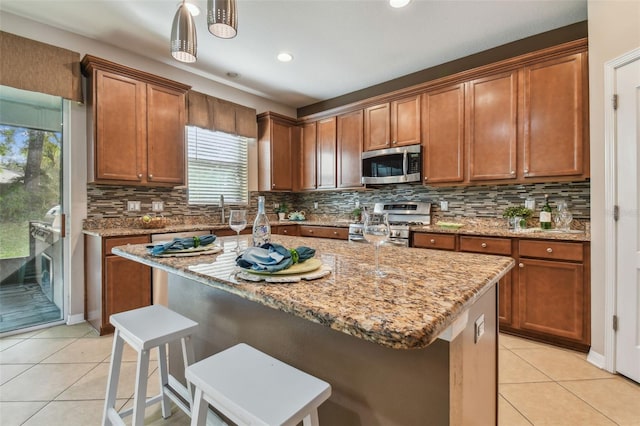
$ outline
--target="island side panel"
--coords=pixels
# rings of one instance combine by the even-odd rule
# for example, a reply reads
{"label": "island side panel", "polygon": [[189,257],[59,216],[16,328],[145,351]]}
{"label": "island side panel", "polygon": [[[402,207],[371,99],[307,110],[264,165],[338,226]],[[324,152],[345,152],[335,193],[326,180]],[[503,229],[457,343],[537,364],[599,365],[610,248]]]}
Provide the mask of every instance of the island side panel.
{"label": "island side panel", "polygon": [[[277,358],[332,384],[332,397],[320,407],[320,423],[338,426],[405,426],[430,424],[439,425],[455,424],[450,421],[450,391],[462,392],[451,385],[450,358],[460,365],[469,361],[452,353],[452,348],[457,345],[460,352],[466,346],[437,339],[428,348],[411,350],[397,350],[384,347],[331,329],[327,326],[311,322],[194,281],[169,274],[169,307],[199,323],[198,331],[194,339],[195,357],[199,360],[240,342],[245,342]],[[170,347],[170,372],[183,382],[179,347]],[[481,392],[490,393],[497,388],[496,376]],[[480,370],[495,371],[495,357],[488,367],[484,364]],[[482,418],[475,416],[474,424],[496,424],[483,422]],[[495,291],[487,296],[494,299],[493,306],[495,317]]]}
{"label": "island side panel", "polygon": [[[469,309],[468,322],[465,328],[451,343],[451,371],[451,425],[467,425],[472,426],[497,425],[498,385],[498,285],[494,285],[491,289],[475,302]],[[484,332],[479,339],[475,340],[475,322],[484,319]]]}

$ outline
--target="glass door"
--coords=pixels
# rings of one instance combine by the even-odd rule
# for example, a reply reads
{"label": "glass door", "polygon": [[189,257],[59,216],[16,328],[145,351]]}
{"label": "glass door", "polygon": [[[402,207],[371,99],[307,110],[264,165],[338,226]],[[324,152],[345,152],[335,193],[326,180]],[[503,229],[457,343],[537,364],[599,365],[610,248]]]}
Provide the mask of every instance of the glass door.
{"label": "glass door", "polygon": [[59,323],[64,317],[63,253],[64,219],[62,208],[62,147],[63,99],[58,97],[0,86],[0,335],[47,323]]}

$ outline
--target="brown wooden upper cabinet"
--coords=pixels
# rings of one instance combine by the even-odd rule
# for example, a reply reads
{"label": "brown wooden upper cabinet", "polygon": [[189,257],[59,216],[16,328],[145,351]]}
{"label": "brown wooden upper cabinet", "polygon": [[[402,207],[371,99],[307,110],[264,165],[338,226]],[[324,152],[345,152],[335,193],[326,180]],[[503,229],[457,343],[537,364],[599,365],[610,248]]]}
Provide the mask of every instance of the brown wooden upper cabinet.
{"label": "brown wooden upper cabinet", "polygon": [[317,188],[317,168],[316,164],[317,154],[317,122],[310,122],[304,124],[301,129],[300,163],[300,190],[312,190]]}
{"label": "brown wooden upper cabinet", "polygon": [[518,72],[515,70],[473,80],[467,83],[466,124],[466,137],[469,155],[469,181],[517,179],[517,159]]}
{"label": "brown wooden upper cabinet", "polygon": [[335,116],[327,118],[317,121],[317,189],[331,189],[336,188],[336,166],[337,162],[336,153],[336,133],[337,121]]}
{"label": "brown wooden upper cabinet", "polygon": [[429,91],[422,95],[422,112],[423,178],[424,183],[462,182],[465,178],[464,171],[465,160],[464,149],[464,105],[465,85],[461,83],[441,89]]}
{"label": "brown wooden upper cabinet", "polygon": [[584,175],[588,166],[588,158],[584,154],[589,150],[584,148],[583,134],[587,121],[585,117],[584,99],[586,95],[586,77],[585,73],[586,53],[578,53],[541,62],[524,68],[524,126],[523,149],[523,178],[548,177],[574,175]]}
{"label": "brown wooden upper cabinet", "polygon": [[363,142],[363,110],[358,110],[353,112],[341,115],[337,117],[337,188],[350,188],[362,186],[361,181],[361,169],[362,165],[361,158]]}
{"label": "brown wooden upper cabinet", "polygon": [[420,95],[413,95],[386,103],[373,106],[364,109],[364,151],[368,151],[406,145],[419,144],[421,140],[420,128],[421,106]]}
{"label": "brown wooden upper cabinet", "polygon": [[82,61],[83,71],[89,80],[87,125],[89,146],[88,181],[92,183],[155,186],[175,186],[185,184],[185,96],[189,86],[116,64],[87,54]]}
{"label": "brown wooden upper cabinet", "polygon": [[259,191],[290,191],[294,189],[294,182],[296,175],[292,160],[297,157],[297,149],[299,134],[299,130],[294,120],[272,112],[268,112],[258,115],[258,185]]}

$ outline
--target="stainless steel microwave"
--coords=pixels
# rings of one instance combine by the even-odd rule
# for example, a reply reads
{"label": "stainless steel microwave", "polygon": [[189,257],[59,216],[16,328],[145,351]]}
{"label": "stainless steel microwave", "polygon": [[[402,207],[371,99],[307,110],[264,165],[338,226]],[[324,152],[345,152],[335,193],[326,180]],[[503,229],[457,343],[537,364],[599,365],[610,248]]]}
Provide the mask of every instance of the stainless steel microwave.
{"label": "stainless steel microwave", "polygon": [[415,182],[419,182],[421,178],[422,157],[421,146],[420,144],[406,146],[362,152],[362,174],[361,183],[366,184],[385,184]]}

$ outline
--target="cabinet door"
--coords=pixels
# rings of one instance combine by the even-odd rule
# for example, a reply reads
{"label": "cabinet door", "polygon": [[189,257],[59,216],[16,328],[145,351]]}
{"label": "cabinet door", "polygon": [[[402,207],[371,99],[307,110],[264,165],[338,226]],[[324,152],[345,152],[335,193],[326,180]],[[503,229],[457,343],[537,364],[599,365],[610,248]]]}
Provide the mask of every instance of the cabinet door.
{"label": "cabinet door", "polygon": [[502,326],[513,326],[513,304],[512,300],[513,290],[512,286],[513,286],[512,272],[510,271],[498,283],[499,290],[498,295],[498,312],[499,324]]}
{"label": "cabinet door", "polygon": [[581,175],[584,170],[583,150],[585,145],[583,138],[583,83],[583,54],[576,54],[524,67],[524,160],[523,171],[524,177],[542,177],[574,175]]}
{"label": "cabinet door", "polygon": [[585,317],[588,308],[585,301],[584,279],[583,264],[566,262],[528,259],[521,259],[519,266],[518,292],[519,296],[519,325],[520,329],[573,340],[580,342],[586,342],[588,338],[587,334]]}
{"label": "cabinet door", "polygon": [[389,142],[390,132],[390,107],[389,103],[386,103],[366,108],[364,111],[364,150],[367,151],[386,148],[390,146]]}
{"label": "cabinet door", "polygon": [[148,166],[146,179],[148,183],[167,183],[181,186],[185,180],[185,96],[183,92],[149,84],[147,88],[147,162]]}
{"label": "cabinet door", "polygon": [[342,115],[337,118],[337,184],[338,188],[350,188],[362,186],[361,181],[361,162],[363,131],[363,111],[359,110],[354,112]]}
{"label": "cabinet door", "polygon": [[95,118],[94,159],[95,180],[111,180],[135,182],[140,182],[146,175],[146,85],[134,79],[108,72],[96,71],[95,76],[95,89],[94,108]]}
{"label": "cabinet door", "polygon": [[423,181],[427,183],[460,182],[464,180],[464,83],[454,86],[423,94]]}
{"label": "cabinet door", "polygon": [[286,124],[281,123],[274,119],[271,124],[271,189],[276,190],[292,190],[292,159],[291,126]]}
{"label": "cabinet door", "polygon": [[107,323],[110,315],[116,313],[150,305],[151,301],[151,268],[140,263],[123,258],[119,256],[107,256],[105,259],[105,278],[104,291],[105,296],[104,323]]}
{"label": "cabinet door", "polygon": [[401,146],[421,143],[421,104],[419,95],[415,95],[410,97],[392,101],[390,105],[391,121],[391,146]]}
{"label": "cabinet door", "polygon": [[517,72],[514,71],[471,81],[468,83],[466,124],[467,128],[467,142],[469,149],[469,177],[470,181],[516,179],[517,120]]}
{"label": "cabinet door", "polygon": [[336,117],[333,117],[321,120],[317,124],[317,189],[328,189],[336,187]]}
{"label": "cabinet door", "polygon": [[315,189],[317,184],[316,170],[316,157],[317,153],[316,138],[316,130],[317,126],[315,122],[307,123],[302,127],[302,131],[300,155],[300,175],[301,179],[300,184],[300,189],[305,190]]}

